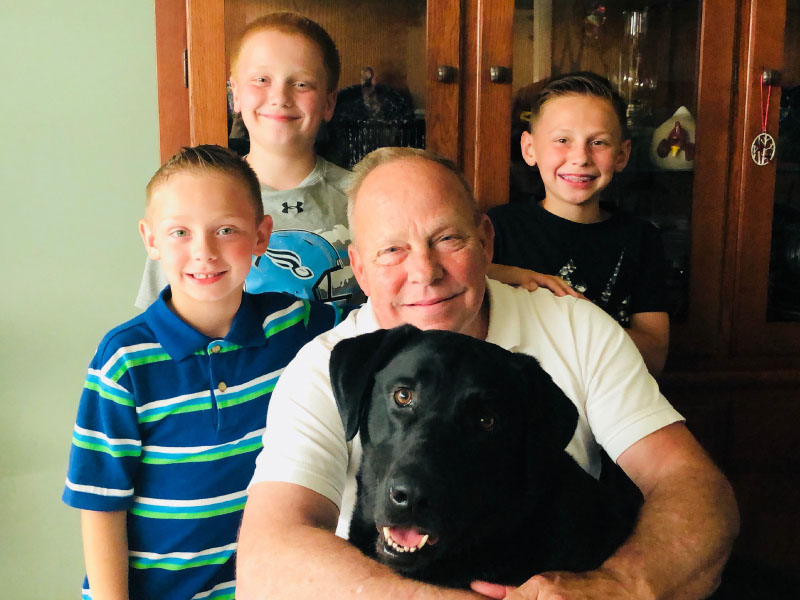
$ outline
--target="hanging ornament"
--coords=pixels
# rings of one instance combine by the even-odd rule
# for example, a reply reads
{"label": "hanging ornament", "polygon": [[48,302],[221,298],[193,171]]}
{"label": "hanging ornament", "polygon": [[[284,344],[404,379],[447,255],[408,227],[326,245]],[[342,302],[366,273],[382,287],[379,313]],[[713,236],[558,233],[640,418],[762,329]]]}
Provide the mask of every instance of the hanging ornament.
{"label": "hanging ornament", "polygon": [[[774,158],[776,150],[776,144],[774,139],[767,131],[767,125],[769,104],[771,93],[771,84],[767,83],[764,76],[762,76],[760,89],[761,133],[756,136],[751,145],[750,151],[752,160],[759,166],[763,166],[767,164]],[[763,91],[765,84],[768,89],[766,104],[765,105]]]}

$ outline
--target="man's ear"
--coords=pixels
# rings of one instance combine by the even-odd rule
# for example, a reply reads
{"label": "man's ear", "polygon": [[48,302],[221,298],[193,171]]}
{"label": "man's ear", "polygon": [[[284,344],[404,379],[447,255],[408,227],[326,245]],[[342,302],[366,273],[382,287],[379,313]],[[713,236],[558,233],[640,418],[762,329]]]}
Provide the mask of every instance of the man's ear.
{"label": "man's ear", "polygon": [[154,234],[149,223],[144,219],[139,220],[139,232],[148,255],[151,260],[160,260],[160,253],[155,243]]}
{"label": "man's ear", "polygon": [[364,264],[361,256],[354,242],[351,242],[348,247],[348,253],[350,264],[360,288],[366,296],[370,295],[368,283],[367,279],[364,273]]}
{"label": "man's ear", "polygon": [[615,165],[615,172],[620,172],[624,169],[627,164],[630,157],[631,149],[631,140],[627,139],[622,141],[616,158]]}
{"label": "man's ear", "polygon": [[490,218],[486,214],[482,214],[478,226],[479,234],[483,247],[484,255],[487,261],[487,265],[491,263],[493,258],[494,238],[495,232]]}
{"label": "man's ear", "polygon": [[530,166],[536,166],[536,160],[533,135],[528,131],[524,131],[521,135],[520,141],[521,153],[524,161]]}
{"label": "man's ear", "polygon": [[271,234],[273,229],[273,218],[269,215],[264,215],[264,216],[260,224],[258,224],[256,231],[256,245],[252,253],[254,255],[259,256],[266,252]]}

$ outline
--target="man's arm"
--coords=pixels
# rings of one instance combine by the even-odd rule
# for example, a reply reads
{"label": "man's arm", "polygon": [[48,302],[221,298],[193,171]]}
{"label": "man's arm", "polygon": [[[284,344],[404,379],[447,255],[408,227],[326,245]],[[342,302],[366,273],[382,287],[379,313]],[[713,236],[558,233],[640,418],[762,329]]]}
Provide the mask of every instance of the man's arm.
{"label": "man's arm", "polygon": [[128,600],[128,551],[126,521],[127,517],[126,511],[105,512],[86,510],[81,510],[82,536],[87,575],[94,600]]}
{"label": "man's arm", "polygon": [[653,592],[654,597],[692,597],[703,598],[711,594],[719,584],[721,574],[739,530],[739,514],[732,488],[727,480],[682,423],[676,423],[648,435],[621,454],[617,462],[640,489],[645,499],[634,533],[626,543],[604,566],[613,570],[634,575]]}
{"label": "man's arm", "polygon": [[453,600],[479,598],[475,593],[437,588],[402,578],[387,567],[366,557],[348,542],[334,534],[339,511],[331,501],[311,490],[295,484],[278,482],[260,482],[250,488],[239,537],[237,567],[237,600],[248,600],[288,598],[292,600],[328,598],[347,599],[398,598]]}
{"label": "man's arm", "polygon": [[729,484],[682,423],[675,423],[653,433],[633,445],[619,457],[618,463],[639,487],[645,499],[634,531],[628,540],[596,570],[584,573],[547,573],[535,576],[518,589],[499,589],[481,585],[474,588],[494,597],[511,599],[540,600],[555,598],[574,600],[637,598],[705,598],[715,590],[739,527],[739,517],[735,499]]}
{"label": "man's arm", "polygon": [[669,318],[667,312],[645,312],[633,314],[630,327],[625,330],[639,350],[650,373],[654,376],[658,376],[663,369],[667,357],[669,342]]}

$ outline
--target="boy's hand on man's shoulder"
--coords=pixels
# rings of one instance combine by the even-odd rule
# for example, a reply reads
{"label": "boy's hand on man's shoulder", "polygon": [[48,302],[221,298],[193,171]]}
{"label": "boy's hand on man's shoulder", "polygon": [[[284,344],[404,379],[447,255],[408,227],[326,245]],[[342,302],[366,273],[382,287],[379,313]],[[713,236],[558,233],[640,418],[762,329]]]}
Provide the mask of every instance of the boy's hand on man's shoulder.
{"label": "boy's hand on man's shoulder", "polygon": [[529,291],[534,291],[540,287],[550,290],[555,295],[559,297],[567,295],[585,299],[583,295],[572,288],[568,283],[558,276],[545,274],[530,270],[512,266],[491,264],[488,270],[489,277],[506,284],[524,288]]}

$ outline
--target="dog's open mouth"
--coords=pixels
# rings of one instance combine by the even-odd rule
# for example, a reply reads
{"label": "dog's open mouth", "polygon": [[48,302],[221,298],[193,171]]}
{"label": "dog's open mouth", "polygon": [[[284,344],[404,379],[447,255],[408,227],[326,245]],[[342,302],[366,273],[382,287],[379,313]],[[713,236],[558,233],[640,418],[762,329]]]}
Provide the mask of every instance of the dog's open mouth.
{"label": "dog's open mouth", "polygon": [[397,527],[385,526],[378,530],[381,532],[381,541],[385,552],[392,554],[414,553],[420,551],[427,545],[432,545],[438,542],[438,538],[412,527]]}

